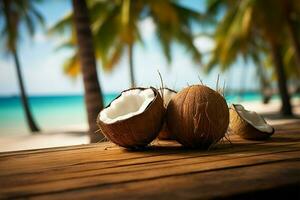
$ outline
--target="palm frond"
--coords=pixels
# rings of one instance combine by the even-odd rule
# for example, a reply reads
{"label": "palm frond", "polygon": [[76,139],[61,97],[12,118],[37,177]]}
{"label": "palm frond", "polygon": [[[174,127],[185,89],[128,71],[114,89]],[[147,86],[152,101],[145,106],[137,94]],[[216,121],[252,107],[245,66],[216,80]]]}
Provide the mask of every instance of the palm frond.
{"label": "palm frond", "polygon": [[35,27],[33,18],[28,14],[27,13],[24,15],[24,19],[26,26],[26,27],[30,36],[33,36],[35,32]]}
{"label": "palm frond", "polygon": [[69,13],[67,14],[61,19],[59,21],[49,28],[48,33],[49,34],[51,35],[56,34],[61,34],[68,30],[71,30],[72,25],[73,27],[72,17],[72,13]]}
{"label": "palm frond", "polygon": [[78,55],[79,54],[75,53],[71,56],[65,61],[63,65],[64,69],[64,73],[73,78],[77,77],[79,75],[80,71],[80,62],[78,56]]}
{"label": "palm frond", "polygon": [[104,70],[109,71],[111,71],[115,65],[116,66],[118,64],[123,54],[124,49],[124,45],[121,43],[119,43],[119,44],[115,46],[115,47],[112,51],[110,56],[104,66]]}

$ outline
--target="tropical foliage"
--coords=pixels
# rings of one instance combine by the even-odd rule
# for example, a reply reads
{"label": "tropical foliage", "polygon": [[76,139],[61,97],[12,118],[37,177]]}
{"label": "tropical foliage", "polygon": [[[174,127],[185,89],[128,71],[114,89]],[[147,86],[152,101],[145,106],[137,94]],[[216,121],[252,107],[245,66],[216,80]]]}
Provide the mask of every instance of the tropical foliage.
{"label": "tropical foliage", "polygon": [[[291,108],[290,99],[287,88],[286,71],[289,68],[300,69],[300,64],[296,58],[299,56],[297,50],[298,43],[299,38],[296,37],[298,32],[296,24],[299,24],[299,18],[300,10],[295,1],[291,0],[287,1],[283,0],[267,0],[263,1],[257,0],[244,0],[240,1],[222,0],[207,0],[207,15],[211,17],[216,17],[215,31],[213,35],[216,44],[214,50],[206,67],[208,71],[219,64],[223,70],[228,69],[239,57],[243,57],[245,60],[250,59],[259,67],[262,60],[271,59],[274,69],[282,102],[282,113],[286,115],[291,115]],[[216,15],[216,13],[223,13],[223,17]],[[289,2],[288,6],[285,2]],[[289,10],[287,11],[287,5]]]}
{"label": "tropical foliage", "polygon": [[40,131],[34,120],[31,112],[26,93],[24,85],[23,77],[21,71],[21,64],[19,60],[18,51],[18,42],[20,38],[21,29],[21,25],[23,24],[31,37],[34,35],[36,28],[36,24],[40,24],[43,25],[43,18],[35,6],[36,1],[32,0],[2,0],[0,3],[0,25],[1,23],[0,31],[5,40],[5,49],[13,55],[14,60],[17,71],[18,85],[19,83],[21,99],[23,106],[27,123],[31,131],[34,132]]}
{"label": "tropical foliage", "polygon": [[[192,27],[194,23],[200,23],[202,15],[190,9],[184,7],[175,1],[168,0],[163,1],[139,0],[115,0],[113,1],[89,1],[89,11],[91,19],[91,25],[94,37],[96,55],[101,61],[102,65],[105,70],[110,71],[120,60],[122,56],[126,53],[128,54],[129,68],[130,73],[131,85],[135,85],[134,71],[133,66],[134,46],[136,42],[143,43],[143,39],[141,35],[141,31],[138,24],[141,20],[151,17],[156,25],[156,35],[159,41],[164,54],[168,62],[171,62],[172,58],[171,48],[174,41],[188,50],[194,61],[199,63],[201,59],[201,54],[195,46],[193,40]],[[49,32],[60,32],[64,30],[69,30],[72,37],[63,45],[68,47],[76,45],[76,39],[72,33],[72,14],[69,14],[57,23]],[[66,62],[65,71],[72,76],[76,76],[79,73],[77,53],[75,49],[73,56]]]}

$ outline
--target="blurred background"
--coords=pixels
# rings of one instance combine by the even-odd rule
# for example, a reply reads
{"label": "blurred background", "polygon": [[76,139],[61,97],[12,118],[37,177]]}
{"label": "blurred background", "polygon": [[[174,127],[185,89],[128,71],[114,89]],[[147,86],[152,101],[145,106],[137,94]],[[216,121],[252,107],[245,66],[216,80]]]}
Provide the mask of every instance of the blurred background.
{"label": "blurred background", "polygon": [[299,112],[300,72],[300,4],[295,0],[164,0],[160,1],[150,0],[61,0],[54,1],[35,0],[0,0],[0,143],[4,150],[11,150],[96,142],[102,139],[101,134],[94,134],[98,130],[95,120],[99,111],[125,89],[137,86],[149,86],[160,87],[159,71],[165,86],[178,91],[189,85],[202,83],[210,87],[223,89],[228,104],[242,102],[247,108],[255,110],[271,120],[296,119]]}

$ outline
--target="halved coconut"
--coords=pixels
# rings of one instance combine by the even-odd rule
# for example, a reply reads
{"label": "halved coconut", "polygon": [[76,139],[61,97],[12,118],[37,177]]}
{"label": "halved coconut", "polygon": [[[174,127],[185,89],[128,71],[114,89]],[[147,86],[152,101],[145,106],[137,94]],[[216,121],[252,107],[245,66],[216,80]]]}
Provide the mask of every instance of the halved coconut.
{"label": "halved coconut", "polygon": [[124,91],[105,108],[98,114],[97,123],[104,135],[110,140],[120,146],[127,148],[136,148],[143,147],[147,145],[158,136],[158,134],[162,126],[165,112],[162,99],[159,93],[156,89],[151,87],[152,88],[134,88]]}
{"label": "halved coconut", "polygon": [[[159,92],[162,97],[163,97],[164,107],[166,110],[170,101],[177,93],[177,92],[171,89],[167,88],[162,88],[158,90],[160,91]],[[169,130],[165,119],[161,130],[158,136],[159,139],[164,140],[169,140],[174,139],[174,137]]]}
{"label": "halved coconut", "polygon": [[229,126],[233,134],[236,134],[245,139],[254,140],[264,140],[269,138],[274,132],[274,128],[268,124],[267,123],[262,116],[259,115],[255,112],[246,110],[242,105],[238,104],[233,104],[230,109],[230,124]]}
{"label": "halved coconut", "polygon": [[226,101],[222,95],[206,86],[200,85],[194,85],[186,88],[179,92],[170,102],[167,109],[167,121],[168,127],[178,142],[187,147],[194,148],[207,149],[213,144],[217,143],[222,137],[224,137],[228,127],[229,121],[229,110]]}

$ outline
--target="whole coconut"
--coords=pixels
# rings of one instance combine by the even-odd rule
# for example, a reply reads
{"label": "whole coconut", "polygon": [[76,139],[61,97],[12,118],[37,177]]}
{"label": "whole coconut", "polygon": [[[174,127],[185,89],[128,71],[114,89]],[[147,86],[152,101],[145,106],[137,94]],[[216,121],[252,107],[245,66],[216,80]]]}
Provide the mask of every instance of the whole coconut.
{"label": "whole coconut", "polygon": [[226,133],[229,123],[229,110],[226,101],[222,95],[206,86],[200,85],[194,85],[186,88],[179,92],[170,102],[167,108],[167,124],[172,134],[174,134],[177,141],[186,147],[193,148],[207,149],[213,144],[219,141]]}

